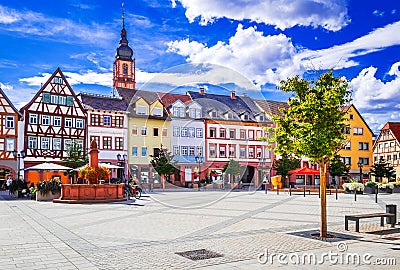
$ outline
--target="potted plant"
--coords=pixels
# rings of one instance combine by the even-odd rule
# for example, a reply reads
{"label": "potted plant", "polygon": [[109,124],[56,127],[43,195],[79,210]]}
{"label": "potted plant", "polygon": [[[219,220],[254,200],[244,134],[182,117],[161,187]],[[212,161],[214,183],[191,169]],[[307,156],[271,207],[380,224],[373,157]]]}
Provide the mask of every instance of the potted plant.
{"label": "potted plant", "polygon": [[365,185],[364,192],[370,194],[375,194],[376,192],[377,187],[378,183],[373,181],[369,181],[365,183]]}
{"label": "potted plant", "polygon": [[358,181],[354,179],[350,179],[352,180],[348,183],[344,183],[343,186],[345,193],[352,193],[356,192],[358,194],[363,194],[364,188],[364,184],[356,182]]}
{"label": "potted plant", "polygon": [[394,186],[393,182],[388,182],[390,183],[380,183],[378,184],[379,192],[384,193],[393,193]]}
{"label": "potted plant", "polygon": [[41,181],[37,184],[36,199],[38,201],[43,201],[52,200],[61,196],[61,188],[62,182],[59,180],[53,179],[49,179],[51,180],[45,180]]}

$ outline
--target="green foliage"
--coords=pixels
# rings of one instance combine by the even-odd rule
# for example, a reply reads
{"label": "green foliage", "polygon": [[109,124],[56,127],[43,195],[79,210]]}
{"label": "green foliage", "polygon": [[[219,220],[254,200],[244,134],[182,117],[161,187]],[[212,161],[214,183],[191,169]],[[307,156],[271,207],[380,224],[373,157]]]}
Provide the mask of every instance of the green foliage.
{"label": "green foliage", "polygon": [[350,100],[350,92],[346,81],[339,77],[334,77],[331,70],[321,75],[316,82],[301,79],[297,76],[281,82],[280,89],[286,92],[295,94],[295,97],[289,100],[289,109],[282,109],[283,117],[274,116],[274,120],[278,125],[273,136],[276,144],[275,152],[279,154],[295,154],[298,158],[305,157],[320,164],[325,163],[339,151],[346,137],[343,131],[348,122],[342,109]]}
{"label": "green foliage", "polygon": [[372,175],[373,175],[380,180],[382,180],[382,177],[385,177],[389,179],[389,182],[395,175],[395,169],[387,162],[382,158],[380,158],[380,160],[372,165],[370,171]]}
{"label": "green foliage", "polygon": [[163,175],[168,176],[175,173],[177,170],[177,162],[173,161],[174,156],[166,149],[164,149],[161,144],[160,150],[158,156],[151,156],[152,158],[153,159],[149,162],[161,177]]}
{"label": "green foliage", "polygon": [[88,158],[81,146],[74,142],[71,146],[66,152],[66,156],[67,157],[62,160],[62,165],[65,166],[73,168],[77,168],[83,166],[89,162]]}
{"label": "green foliage", "polygon": [[333,176],[341,176],[346,175],[349,173],[350,167],[349,165],[345,165],[340,158],[340,156],[339,155],[335,155],[335,157],[330,160],[328,170],[330,175]]}
{"label": "green foliage", "polygon": [[37,193],[38,191],[41,195],[45,195],[51,192],[53,194],[59,193],[61,192],[61,188],[62,182],[58,180],[52,179],[50,180],[45,180],[38,182],[37,187]]}
{"label": "green foliage", "polygon": [[296,158],[294,156],[284,153],[281,158],[282,159],[274,160],[272,167],[277,173],[279,175],[283,175],[281,176],[285,179],[289,174],[287,173],[291,170],[292,170],[296,169],[300,167],[300,159]]}
{"label": "green foliage", "polygon": [[232,159],[230,159],[224,166],[222,172],[232,175],[238,175],[240,172],[240,167],[239,162]]}
{"label": "green foliage", "polygon": [[369,181],[365,183],[365,186],[372,187],[379,185],[378,184],[378,183],[373,181]]}

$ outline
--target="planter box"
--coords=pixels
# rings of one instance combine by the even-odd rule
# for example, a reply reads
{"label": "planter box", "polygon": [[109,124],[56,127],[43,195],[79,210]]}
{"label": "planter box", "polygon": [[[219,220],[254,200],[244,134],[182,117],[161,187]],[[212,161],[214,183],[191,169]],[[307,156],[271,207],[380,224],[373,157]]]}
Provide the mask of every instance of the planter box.
{"label": "planter box", "polygon": [[[354,194],[354,190],[345,189],[344,192],[345,190],[345,194]],[[356,194],[363,194],[363,191],[356,191]]]}
{"label": "planter box", "polygon": [[61,194],[62,193],[58,192],[54,194],[51,192],[50,192],[46,194],[42,194],[41,192],[37,192],[36,195],[36,201],[52,201],[53,199],[57,199],[61,197]]}
{"label": "planter box", "polygon": [[375,194],[377,189],[377,187],[375,186],[365,186],[364,191],[364,193],[369,194]]}
{"label": "planter box", "polygon": [[379,188],[379,193],[389,193],[389,194],[393,193],[393,190],[389,188]]}
{"label": "planter box", "polygon": [[400,186],[395,186],[393,190],[393,193],[400,193]]}

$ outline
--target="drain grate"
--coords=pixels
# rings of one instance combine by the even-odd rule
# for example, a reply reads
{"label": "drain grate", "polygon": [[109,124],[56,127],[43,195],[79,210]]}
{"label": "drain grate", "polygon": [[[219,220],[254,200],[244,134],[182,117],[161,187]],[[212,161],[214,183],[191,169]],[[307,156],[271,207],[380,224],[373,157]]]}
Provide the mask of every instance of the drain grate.
{"label": "drain grate", "polygon": [[203,249],[198,249],[200,250],[196,250],[181,252],[174,253],[184,257],[195,261],[200,260],[215,258],[222,257],[224,256],[220,254],[209,250]]}

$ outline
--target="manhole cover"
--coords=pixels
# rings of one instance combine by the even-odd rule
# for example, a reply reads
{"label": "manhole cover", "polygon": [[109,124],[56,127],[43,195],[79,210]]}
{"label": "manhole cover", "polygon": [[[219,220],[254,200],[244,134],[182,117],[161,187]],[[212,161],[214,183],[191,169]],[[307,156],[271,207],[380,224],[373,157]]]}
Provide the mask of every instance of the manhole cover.
{"label": "manhole cover", "polygon": [[215,258],[219,257],[223,257],[224,256],[220,254],[209,250],[203,249],[198,249],[200,250],[196,250],[181,252],[176,252],[176,254],[192,260],[201,260]]}

